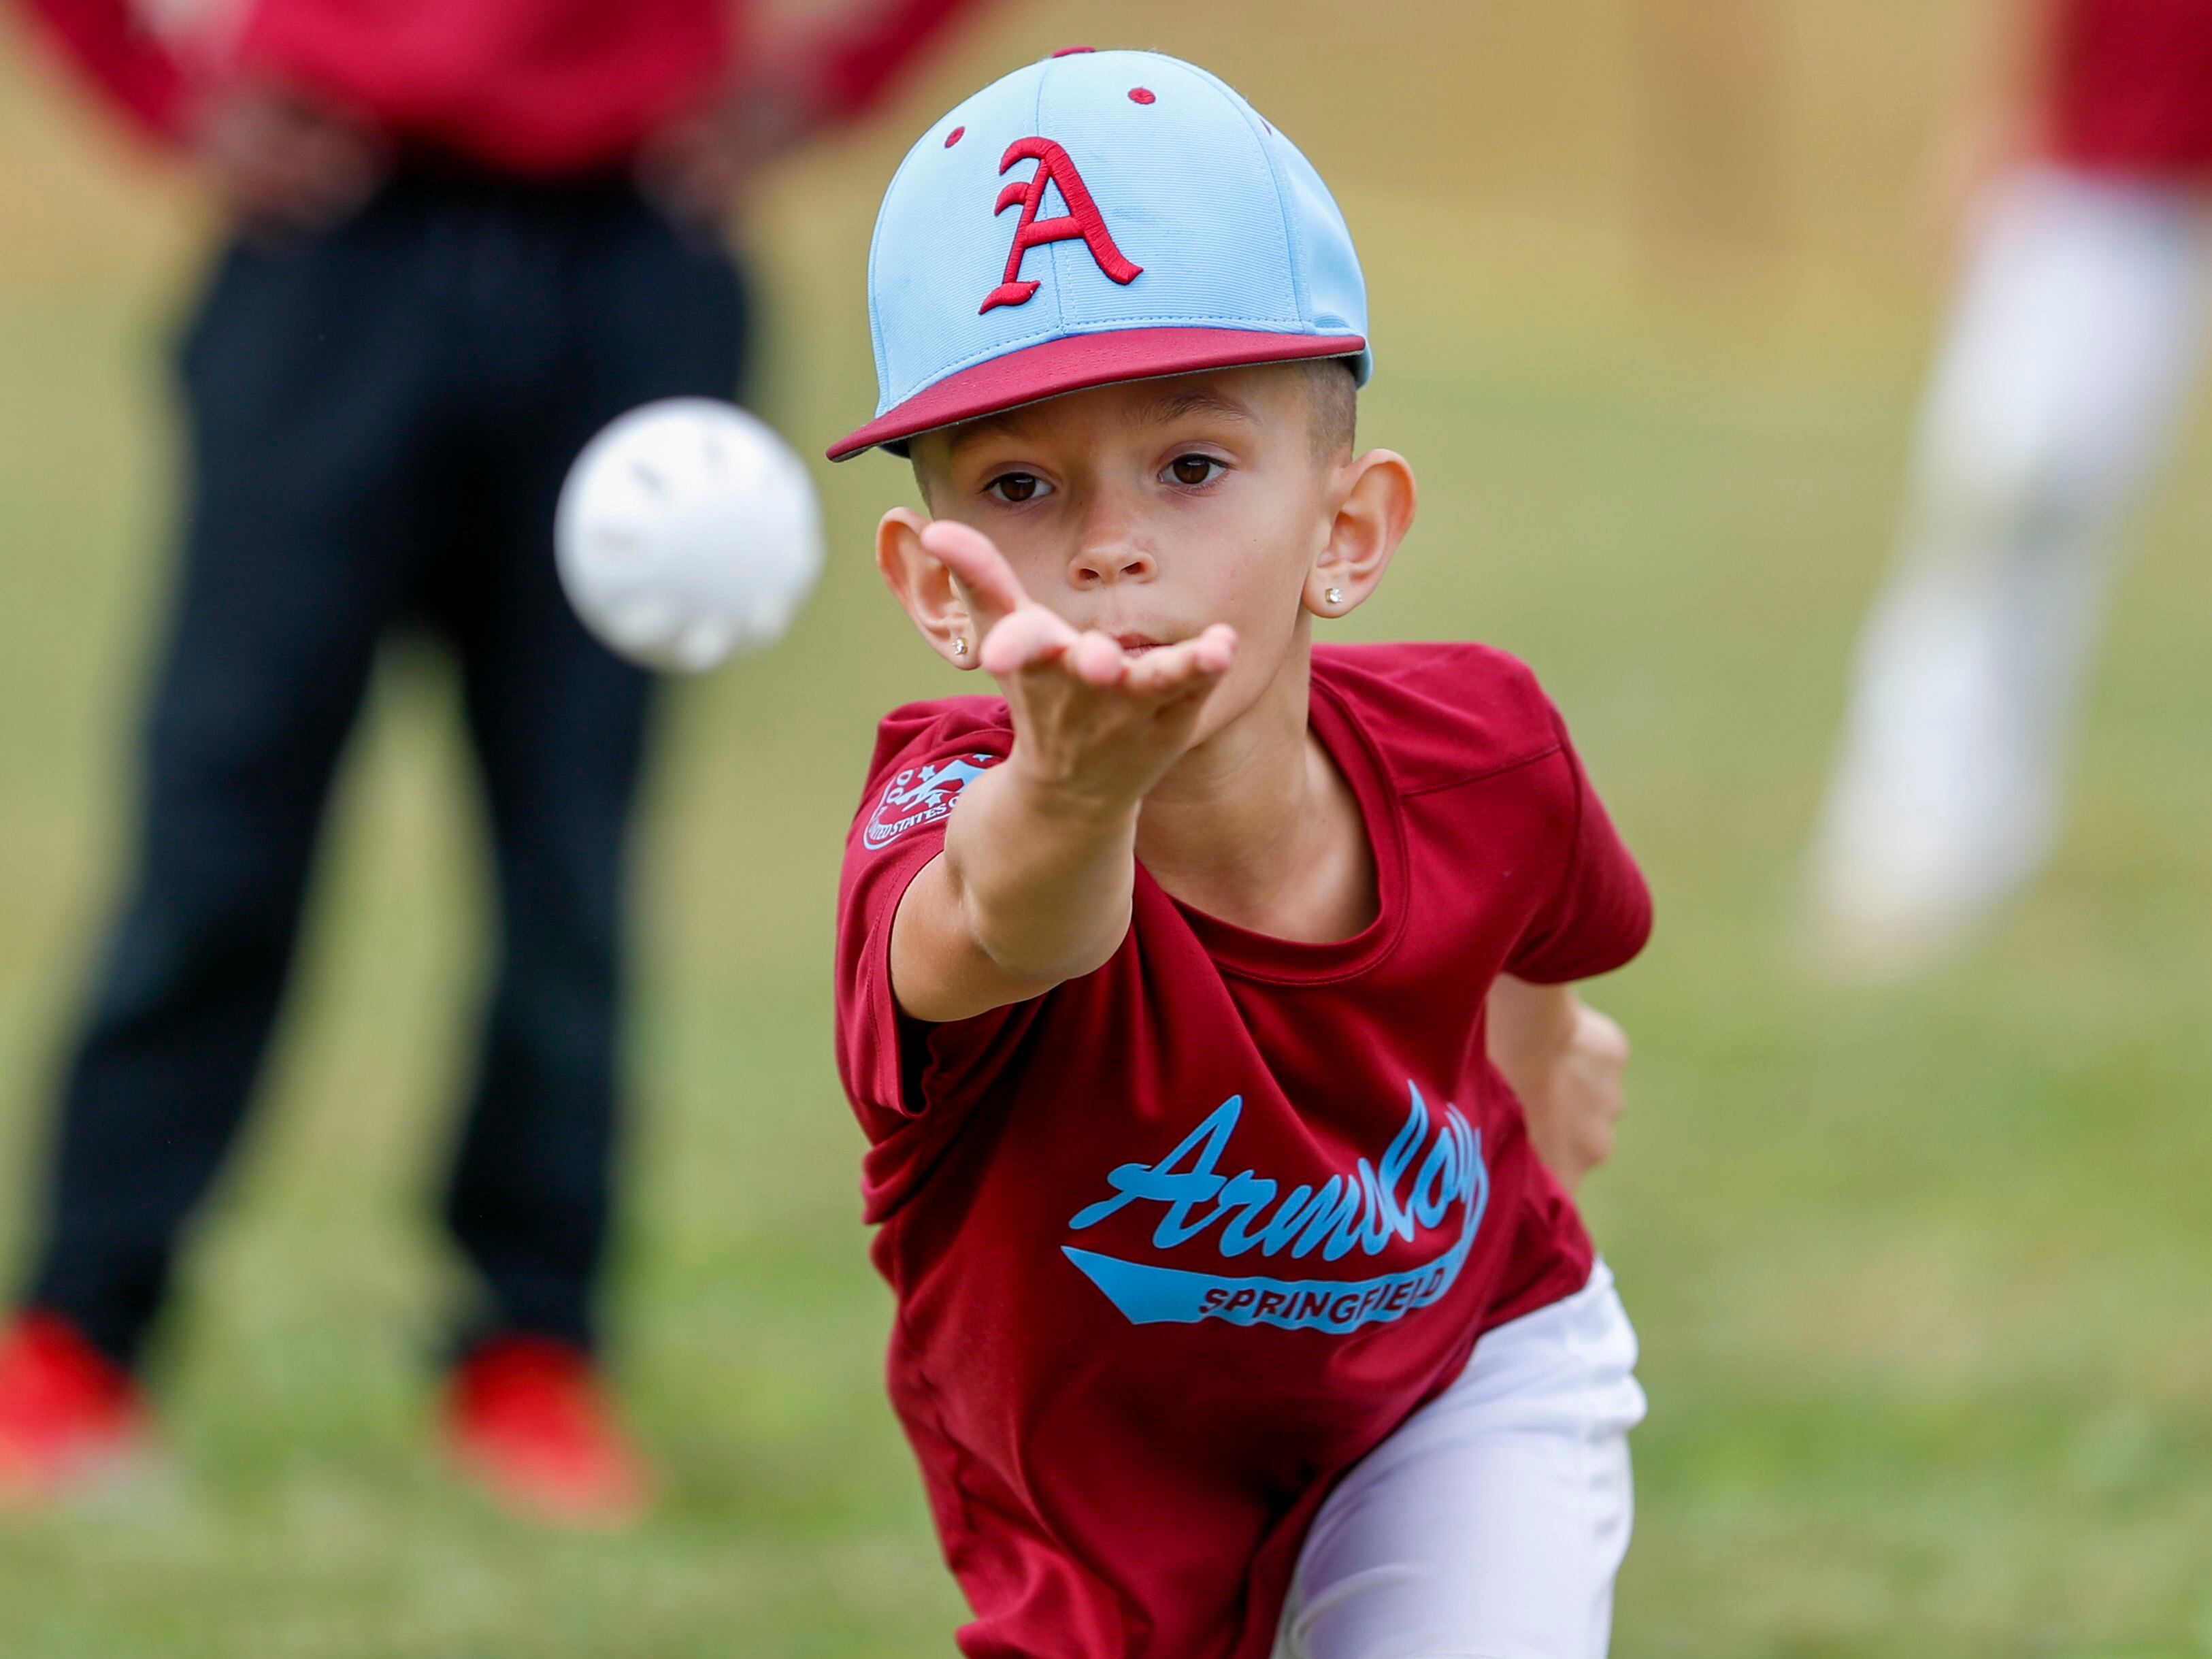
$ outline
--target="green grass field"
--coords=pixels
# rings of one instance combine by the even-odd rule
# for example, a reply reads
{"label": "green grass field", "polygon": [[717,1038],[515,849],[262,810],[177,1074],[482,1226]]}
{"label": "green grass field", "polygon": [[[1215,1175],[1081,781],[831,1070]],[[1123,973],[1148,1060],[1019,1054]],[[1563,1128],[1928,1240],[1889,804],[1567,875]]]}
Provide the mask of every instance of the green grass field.
{"label": "green grass field", "polygon": [[[1616,1651],[1626,1659],[2212,1654],[2212,443],[2195,431],[2146,511],[2087,726],[2076,823],[2055,870],[1988,943],[1950,972],[1891,993],[1835,993],[1792,967],[1790,883],[1838,706],[1846,643],[1887,543],[1930,290],[1903,259],[1648,268],[1598,211],[1555,224],[1521,211],[1520,183],[1462,201],[1430,170],[1394,177],[1390,99],[1370,79],[1325,94],[1285,49],[1241,75],[1233,25],[1146,5],[1136,32],[1243,78],[1340,185],[1374,279],[1382,370],[1362,411],[1364,435],[1408,453],[1425,480],[1422,522],[1356,636],[1478,635],[1532,659],[1562,706],[1659,896],[1660,933],[1644,961],[1595,991],[1638,1042],[1622,1152],[1587,1205],[1642,1331],[1652,1417],[1638,1436],[1639,1532],[1620,1590]],[[175,1454],[167,1473],[80,1513],[0,1524],[0,1654],[13,1659],[882,1658],[948,1654],[959,1610],[878,1378],[889,1300],[864,1261],[853,1129],[829,1062],[829,927],[837,854],[878,712],[949,684],[878,590],[864,550],[872,515],[910,489],[900,466],[868,459],[829,475],[834,570],[787,645],[678,692],[654,793],[630,1221],[616,1291],[628,1399],[672,1486],[665,1509],[633,1537],[576,1541],[518,1529],[447,1487],[424,1449],[425,1361],[456,1285],[427,1218],[476,996],[478,848],[442,666],[419,650],[397,653],[346,778],[307,964],[251,1144],[198,1237],[157,1375]],[[0,89],[0,1268],[12,1268],[56,1046],[124,842],[128,721],[161,584],[166,467],[156,344],[194,240],[191,210],[9,62]],[[1055,4],[937,70],[888,127],[780,182],[757,218],[775,316],[762,403],[809,450],[872,402],[858,263],[875,197],[902,135],[979,75],[1102,27]]]}

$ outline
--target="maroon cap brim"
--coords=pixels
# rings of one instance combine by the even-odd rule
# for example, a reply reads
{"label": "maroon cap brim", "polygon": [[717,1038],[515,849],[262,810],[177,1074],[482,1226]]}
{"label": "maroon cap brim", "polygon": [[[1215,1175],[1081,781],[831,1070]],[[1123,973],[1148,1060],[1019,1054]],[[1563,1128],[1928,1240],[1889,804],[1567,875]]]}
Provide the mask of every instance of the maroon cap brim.
{"label": "maroon cap brim", "polygon": [[826,452],[833,462],[938,428],[998,413],[1072,392],[1104,385],[1233,367],[1356,355],[1366,349],[1364,337],[1347,335],[1322,336],[1208,328],[1160,327],[1121,330],[1064,337],[1000,356],[947,376],[847,436]]}

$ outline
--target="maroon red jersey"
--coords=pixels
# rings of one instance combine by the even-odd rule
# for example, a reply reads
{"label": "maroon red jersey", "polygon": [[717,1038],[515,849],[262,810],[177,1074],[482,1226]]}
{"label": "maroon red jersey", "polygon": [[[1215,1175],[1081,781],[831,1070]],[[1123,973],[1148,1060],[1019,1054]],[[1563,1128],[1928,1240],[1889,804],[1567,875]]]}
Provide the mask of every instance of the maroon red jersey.
{"label": "maroon red jersey", "polygon": [[2056,0],[2049,64],[2050,125],[2052,147],[2058,158],[2087,167],[2128,172],[2195,174],[2212,170],[2212,0]]}
{"label": "maroon red jersey", "polygon": [[[720,88],[743,51],[738,0],[251,0],[219,35],[173,46],[149,33],[132,0],[21,0],[70,46],[88,73],[145,128],[173,140],[187,130],[192,98],[206,86],[242,71],[273,78],[331,100],[399,143],[450,152],[524,175],[563,175],[621,166],[655,130]],[[902,64],[970,0],[858,0],[846,31],[821,40],[805,64],[794,65],[837,114],[855,115],[879,95]]]}
{"label": "maroon red jersey", "polygon": [[1562,981],[1611,970],[1635,955],[1649,931],[1649,897],[1533,676],[1511,657],[1470,644],[1317,648],[1311,725],[1353,787],[1376,862],[1380,915],[1354,938],[1319,945],[1263,937],[1190,909],[1138,870],[1131,931],[1109,963],[1039,998],[953,1024],[921,1025],[898,1012],[889,986],[888,940],[901,895],[939,849],[962,789],[1012,747],[1005,703],[973,696],[905,707],[885,719],[843,866],[836,975],[840,1073],[870,1142],[863,1181],[877,1262],[897,1296],[888,1376],[951,1565],[976,1613],[959,1638],[966,1655],[1265,1659],[1304,1533],[1333,1481],[1462,1370],[1480,1332],[1580,1289],[1593,1255],[1575,1210],[1533,1154],[1518,1105],[1485,1055],[1484,1000],[1498,972]]}

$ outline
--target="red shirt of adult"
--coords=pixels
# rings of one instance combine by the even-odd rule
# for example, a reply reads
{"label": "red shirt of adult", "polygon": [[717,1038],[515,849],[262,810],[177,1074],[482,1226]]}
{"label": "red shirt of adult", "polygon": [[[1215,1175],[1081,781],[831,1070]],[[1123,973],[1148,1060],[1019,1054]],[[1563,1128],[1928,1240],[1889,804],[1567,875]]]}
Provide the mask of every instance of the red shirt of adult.
{"label": "red shirt of adult", "polygon": [[2095,169],[2140,173],[2202,175],[2212,172],[2212,0],[2053,0],[2047,68],[2048,122],[2051,150],[2062,161]]}
{"label": "red shirt of adult", "polygon": [[[665,125],[704,103],[727,84],[746,47],[738,0],[252,0],[227,27],[172,41],[152,34],[131,0],[20,0],[69,46],[83,68],[139,125],[171,141],[185,136],[195,98],[233,76],[257,76],[329,101],[401,147],[439,150],[525,176],[560,176],[619,167]],[[852,25],[822,39],[800,70],[831,115],[856,115],[880,95],[902,64],[969,0],[860,0]]]}
{"label": "red shirt of adult", "polygon": [[1471,644],[1316,648],[1312,727],[1353,787],[1376,860],[1380,914],[1350,939],[1308,945],[1255,934],[1179,904],[1139,868],[1129,936],[1107,964],[1041,997],[969,1020],[925,1027],[902,1016],[889,989],[889,935],[902,894],[938,851],[964,784],[1011,751],[1006,704],[981,696],[909,706],[885,719],[843,867],[836,976],[839,1070],[870,1143],[864,1178],[876,1261],[897,1297],[888,1376],[893,1401],[917,1454],[947,1558],[976,1614],[958,1638],[970,1659],[1107,1653],[1134,1659],[1265,1659],[1304,1533],[1332,1484],[1463,1369],[1480,1333],[1581,1289],[1594,1258],[1575,1209],[1533,1153],[1519,1106],[1486,1056],[1483,1008],[1498,974],[1563,981],[1610,970],[1635,955],[1649,930],[1649,897],[1531,674],[1512,659]]}

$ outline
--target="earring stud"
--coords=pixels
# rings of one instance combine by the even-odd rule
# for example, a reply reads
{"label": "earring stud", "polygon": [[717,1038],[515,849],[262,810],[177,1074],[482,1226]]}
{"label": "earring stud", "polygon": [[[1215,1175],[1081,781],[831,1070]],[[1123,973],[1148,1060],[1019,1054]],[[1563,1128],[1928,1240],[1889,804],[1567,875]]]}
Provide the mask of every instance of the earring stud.
{"label": "earring stud", "polygon": [[966,636],[955,636],[953,642],[953,653],[956,657],[965,658],[969,653],[969,647]]}
{"label": "earring stud", "polygon": [[1325,589],[1324,598],[1325,603],[1331,606],[1340,605],[1343,600],[1343,594],[1340,587],[1331,586]]}

